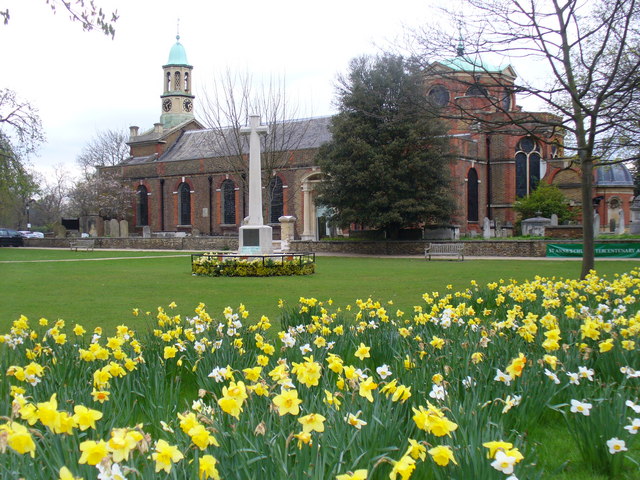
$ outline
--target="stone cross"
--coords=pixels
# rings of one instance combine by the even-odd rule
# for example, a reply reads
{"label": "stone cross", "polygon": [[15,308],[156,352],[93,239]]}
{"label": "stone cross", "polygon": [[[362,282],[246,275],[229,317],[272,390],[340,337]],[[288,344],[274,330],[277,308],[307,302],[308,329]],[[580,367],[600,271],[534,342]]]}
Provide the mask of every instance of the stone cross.
{"label": "stone cross", "polygon": [[268,127],[260,125],[260,115],[250,115],[249,120],[249,126],[240,128],[240,134],[249,135],[250,152],[249,150],[249,214],[246,220],[246,225],[258,226],[263,225],[262,200],[261,173],[260,141],[259,134],[268,134]]}

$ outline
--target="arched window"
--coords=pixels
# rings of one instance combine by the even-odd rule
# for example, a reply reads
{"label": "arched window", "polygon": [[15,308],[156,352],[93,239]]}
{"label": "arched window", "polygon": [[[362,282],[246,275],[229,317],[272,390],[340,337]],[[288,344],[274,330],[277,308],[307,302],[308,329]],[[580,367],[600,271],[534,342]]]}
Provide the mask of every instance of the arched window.
{"label": "arched window", "polygon": [[283,183],[279,176],[275,176],[270,180],[268,191],[270,202],[270,211],[269,218],[270,223],[278,223],[279,219],[283,214],[284,199],[283,196]]}
{"label": "arched window", "polygon": [[477,83],[475,83],[468,88],[465,95],[468,96],[481,96],[486,97],[488,94],[487,90],[484,87]]}
{"label": "arched window", "polygon": [[531,137],[526,137],[521,139],[516,148],[515,162],[516,164],[516,197],[523,197],[527,196],[535,189],[539,182],[541,177],[541,159],[540,148],[536,141]]}
{"label": "arched window", "polygon": [[136,210],[137,226],[144,226],[148,225],[148,190],[144,185],[140,185],[136,192]]}
{"label": "arched window", "polygon": [[467,220],[470,222],[478,222],[479,213],[478,182],[478,175],[475,168],[471,168],[468,173],[467,182]]}
{"label": "arched window", "polygon": [[191,194],[189,185],[186,183],[181,183],[178,189],[179,203],[179,225],[191,225]]}
{"label": "arched window", "polygon": [[188,93],[189,93],[189,73],[187,72],[185,72],[184,77],[184,91]]}
{"label": "arched window", "polygon": [[233,181],[229,179],[225,179],[222,183],[221,191],[222,195],[222,223],[225,224],[232,225],[236,224],[235,185]]}
{"label": "arched window", "polygon": [[181,83],[180,72],[176,71],[174,75],[174,90],[179,91],[181,86]]}
{"label": "arched window", "polygon": [[171,74],[172,73],[168,72],[166,74],[166,81],[165,88],[165,92],[171,91]]}
{"label": "arched window", "polygon": [[502,95],[501,106],[504,111],[510,111],[511,109],[511,92],[507,89],[505,89],[502,93]]}

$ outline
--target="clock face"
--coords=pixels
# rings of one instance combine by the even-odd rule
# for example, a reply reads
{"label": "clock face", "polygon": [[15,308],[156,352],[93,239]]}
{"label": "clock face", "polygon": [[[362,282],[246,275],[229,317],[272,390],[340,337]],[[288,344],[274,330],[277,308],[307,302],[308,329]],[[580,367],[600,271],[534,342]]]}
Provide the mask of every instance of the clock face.
{"label": "clock face", "polygon": [[162,104],[163,109],[165,112],[169,112],[170,111],[172,107],[172,103],[170,99],[165,99]]}
{"label": "clock face", "polygon": [[191,112],[192,108],[193,108],[193,104],[191,100],[187,99],[188,100],[184,100],[183,105],[184,110],[187,112]]}

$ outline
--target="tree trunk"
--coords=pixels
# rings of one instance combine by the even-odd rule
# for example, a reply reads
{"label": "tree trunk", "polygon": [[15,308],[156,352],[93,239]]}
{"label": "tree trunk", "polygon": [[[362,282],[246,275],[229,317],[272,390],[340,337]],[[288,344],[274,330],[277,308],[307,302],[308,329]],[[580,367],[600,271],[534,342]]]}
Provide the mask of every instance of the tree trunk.
{"label": "tree trunk", "polygon": [[594,269],[595,264],[594,259],[594,228],[599,228],[599,224],[594,226],[593,199],[592,189],[593,173],[593,161],[590,157],[582,160],[581,164],[582,174],[582,187],[581,191],[582,197],[582,214],[583,236],[583,255],[581,273],[581,279],[583,279],[588,275],[589,271]]}

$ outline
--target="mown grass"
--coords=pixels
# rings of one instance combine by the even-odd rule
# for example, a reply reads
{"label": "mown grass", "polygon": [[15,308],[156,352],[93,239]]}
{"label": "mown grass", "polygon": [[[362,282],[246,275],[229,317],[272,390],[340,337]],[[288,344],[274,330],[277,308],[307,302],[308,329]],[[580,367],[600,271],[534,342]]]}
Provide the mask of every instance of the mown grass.
{"label": "mown grass", "polygon": [[[13,261],[17,263],[0,263],[0,328],[4,329],[21,314],[34,319],[43,317],[53,320],[60,318],[70,322],[80,322],[87,327],[101,326],[107,329],[122,323],[136,327],[136,319],[130,314],[133,308],[151,312],[174,301],[182,308],[193,308],[203,301],[212,314],[220,312],[227,306],[237,307],[242,302],[257,321],[264,314],[275,320],[279,314],[278,300],[282,299],[289,305],[294,305],[301,296],[333,301],[341,307],[352,303],[357,299],[369,297],[394,304],[394,308],[409,309],[421,302],[421,295],[426,292],[444,291],[449,284],[455,289],[465,288],[472,279],[482,284],[502,279],[526,280],[538,275],[577,278],[580,270],[580,261],[534,260],[468,260],[463,262],[441,261],[427,262],[421,258],[318,257],[316,273],[312,276],[257,278],[221,278],[193,277],[190,272],[190,257],[188,253],[171,251],[163,252],[116,251],[72,252],[65,250],[48,250],[5,248],[0,250],[0,262]],[[597,261],[596,267],[600,274],[611,275],[629,270],[631,261]]]}
{"label": "mown grass", "polygon": [[[108,331],[123,322],[135,329],[145,329],[145,320],[131,316],[131,309],[138,307],[151,312],[174,301],[184,310],[205,302],[213,316],[229,305],[245,304],[255,322],[263,313],[278,321],[277,300],[282,297],[289,305],[295,305],[300,296],[324,299],[332,298],[337,305],[352,304],[356,298],[370,297],[384,301],[393,300],[395,308],[411,311],[412,305],[422,305],[421,293],[435,291],[444,292],[450,284],[454,290],[464,289],[472,279],[481,284],[511,278],[521,281],[538,275],[577,278],[581,262],[544,260],[526,261],[500,260],[468,260],[464,262],[433,261],[428,263],[421,259],[318,257],[317,274],[308,277],[258,278],[207,278],[190,276],[190,257],[180,252],[139,252],[123,251],[70,252],[65,250],[12,249],[0,249],[0,262],[15,261],[20,263],[0,263],[0,333],[7,331],[11,322],[22,313],[34,320],[43,316],[53,320],[63,317],[68,323],[80,322],[88,329],[101,325]],[[546,473],[544,478],[559,480],[603,480],[607,477],[592,471],[581,459],[577,448],[559,417],[551,413],[529,432],[529,438],[536,446],[536,454]],[[609,276],[630,270],[638,262],[600,261],[596,265],[598,272]],[[621,478],[628,480],[640,477],[629,471]],[[632,455],[637,457],[640,446],[634,445]],[[34,260],[69,260],[73,261],[38,262]],[[111,260],[80,261],[103,258]]]}

